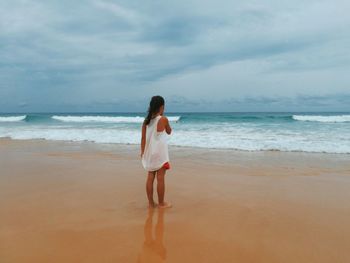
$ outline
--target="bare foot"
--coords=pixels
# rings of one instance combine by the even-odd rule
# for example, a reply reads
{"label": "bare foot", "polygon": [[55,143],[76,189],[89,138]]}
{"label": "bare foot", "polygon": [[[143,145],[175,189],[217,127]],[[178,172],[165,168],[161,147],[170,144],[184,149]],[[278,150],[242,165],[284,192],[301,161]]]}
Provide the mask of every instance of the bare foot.
{"label": "bare foot", "polygon": [[156,208],[158,205],[155,203],[149,203],[149,208]]}
{"label": "bare foot", "polygon": [[163,203],[158,205],[158,208],[171,208],[172,206],[172,204],[171,203],[163,202]]}

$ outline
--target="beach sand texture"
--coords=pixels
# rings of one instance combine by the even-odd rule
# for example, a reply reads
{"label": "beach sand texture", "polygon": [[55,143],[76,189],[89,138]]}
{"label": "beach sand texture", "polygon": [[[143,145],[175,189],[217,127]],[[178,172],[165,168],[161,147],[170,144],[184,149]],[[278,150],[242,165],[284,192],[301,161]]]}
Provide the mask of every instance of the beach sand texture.
{"label": "beach sand texture", "polygon": [[295,263],[350,262],[350,155],[270,152],[247,152],[170,147],[172,169],[166,176],[166,200],[172,201],[173,209],[148,211],[145,190],[146,174],[141,165],[139,157],[139,147],[134,145],[105,145],[90,143],[80,143],[37,141],[19,141],[0,139],[0,263],[27,262],[61,262],[241,262]]}

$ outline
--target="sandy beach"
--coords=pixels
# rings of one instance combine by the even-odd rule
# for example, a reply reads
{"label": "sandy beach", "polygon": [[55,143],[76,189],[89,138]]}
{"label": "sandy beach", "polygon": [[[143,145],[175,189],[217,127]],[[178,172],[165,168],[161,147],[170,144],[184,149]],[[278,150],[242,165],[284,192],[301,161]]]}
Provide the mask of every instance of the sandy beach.
{"label": "sandy beach", "polygon": [[166,199],[173,203],[173,209],[148,211],[145,190],[146,174],[141,165],[139,157],[139,147],[135,145],[122,145],[40,141],[20,141],[0,139],[0,263],[27,262],[173,262],[273,262],[294,263],[350,262],[350,155],[270,152],[252,152],[169,147],[172,167],[166,178]]}

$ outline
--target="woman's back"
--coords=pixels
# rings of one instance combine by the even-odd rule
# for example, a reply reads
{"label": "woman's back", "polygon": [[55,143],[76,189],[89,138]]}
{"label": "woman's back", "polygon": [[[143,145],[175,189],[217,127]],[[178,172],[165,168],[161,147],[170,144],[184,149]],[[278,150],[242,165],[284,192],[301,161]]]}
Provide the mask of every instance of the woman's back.
{"label": "woman's back", "polygon": [[166,140],[166,136],[165,131],[157,132],[158,121],[163,117],[159,115],[152,119],[151,119],[150,123],[146,126],[146,138],[145,149],[144,153],[142,157],[142,163],[144,168],[148,171],[155,171],[159,169],[167,162],[169,162],[168,148]]}

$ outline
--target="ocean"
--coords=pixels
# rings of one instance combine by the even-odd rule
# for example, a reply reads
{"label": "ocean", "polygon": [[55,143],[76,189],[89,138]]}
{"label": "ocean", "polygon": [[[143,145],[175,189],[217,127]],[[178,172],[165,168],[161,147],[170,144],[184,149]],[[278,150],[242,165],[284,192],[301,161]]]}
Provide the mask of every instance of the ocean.
{"label": "ocean", "polygon": [[[249,151],[286,151],[332,153],[350,153],[350,113],[169,113],[168,116],[174,133],[168,138],[169,145],[223,149],[229,149]],[[6,137],[19,140],[28,139],[62,140],[67,141],[88,141],[97,143],[140,144],[141,126],[146,113],[68,113],[56,114],[0,114],[0,138]]]}

